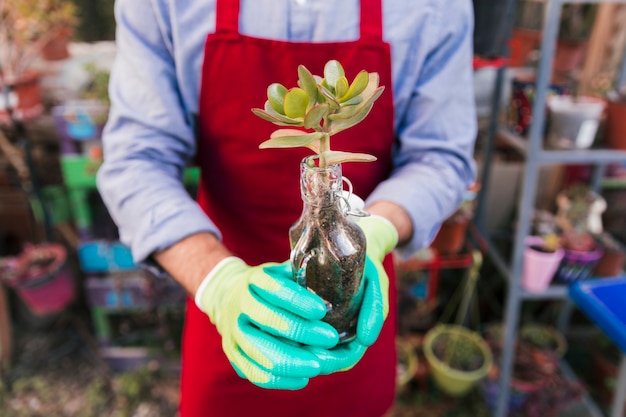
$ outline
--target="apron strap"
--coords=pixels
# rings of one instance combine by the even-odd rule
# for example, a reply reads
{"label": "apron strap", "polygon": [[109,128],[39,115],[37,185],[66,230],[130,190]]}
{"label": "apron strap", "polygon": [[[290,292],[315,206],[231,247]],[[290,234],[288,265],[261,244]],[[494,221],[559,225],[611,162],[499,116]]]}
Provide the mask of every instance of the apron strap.
{"label": "apron strap", "polygon": [[240,0],[216,0],[216,33],[231,33],[239,34],[239,22]]}
{"label": "apron strap", "polygon": [[[383,38],[382,33],[382,0],[361,0],[360,9],[360,37],[362,40],[375,41],[382,41]],[[239,22],[240,0],[216,0],[216,32],[239,33]]]}
{"label": "apron strap", "polygon": [[382,42],[383,38],[382,0],[360,0],[360,36],[361,40],[374,41]]}

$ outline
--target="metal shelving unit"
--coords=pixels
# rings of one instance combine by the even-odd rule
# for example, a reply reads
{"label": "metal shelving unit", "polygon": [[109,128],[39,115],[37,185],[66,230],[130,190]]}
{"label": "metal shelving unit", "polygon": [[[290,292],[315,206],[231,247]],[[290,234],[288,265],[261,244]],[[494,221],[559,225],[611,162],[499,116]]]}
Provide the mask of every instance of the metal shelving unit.
{"label": "metal shelving unit", "polygon": [[[597,188],[602,182],[604,167],[609,163],[626,161],[626,152],[602,149],[556,151],[543,149],[547,91],[550,80],[553,57],[555,52],[562,6],[566,3],[626,3],[626,0],[546,0],[546,6],[540,59],[537,71],[535,96],[531,124],[528,139],[522,138],[498,126],[500,104],[499,100],[504,80],[502,69],[498,74],[492,105],[492,116],[487,144],[484,156],[484,166],[481,180],[482,184],[489,184],[490,166],[496,133],[513,148],[518,150],[526,159],[523,175],[523,183],[518,208],[519,215],[517,232],[513,237],[513,249],[511,259],[507,261],[490,239],[483,226],[484,195],[487,191],[483,188],[478,200],[478,208],[475,222],[488,256],[502,275],[508,279],[508,287],[504,321],[503,354],[500,364],[501,376],[498,402],[494,415],[498,417],[505,417],[508,413],[508,408],[515,346],[521,306],[524,301],[542,299],[554,299],[569,300],[568,287],[564,285],[552,285],[544,292],[539,294],[526,292],[521,287],[524,241],[530,230],[536,197],[539,168],[544,165],[559,164],[594,164],[594,172],[591,185]],[[600,417],[602,413],[589,396],[584,396],[582,401],[591,416]],[[575,378],[574,372],[564,363],[561,371],[566,377]],[[559,321],[562,326],[565,322],[562,317]],[[626,74],[626,69],[623,65],[622,73]],[[565,310],[572,310],[566,306]]]}

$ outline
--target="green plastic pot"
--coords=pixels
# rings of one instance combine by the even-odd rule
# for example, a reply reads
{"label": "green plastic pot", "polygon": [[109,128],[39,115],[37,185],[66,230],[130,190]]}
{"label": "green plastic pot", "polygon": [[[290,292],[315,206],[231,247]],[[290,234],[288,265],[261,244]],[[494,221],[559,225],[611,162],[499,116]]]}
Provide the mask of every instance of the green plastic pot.
{"label": "green plastic pot", "polygon": [[[470,391],[474,386],[486,376],[493,362],[491,350],[479,333],[471,331],[459,325],[437,325],[427,332],[425,336],[423,349],[425,357],[430,366],[434,381],[439,388],[446,393],[452,396],[459,397],[464,395]],[[441,337],[446,335],[457,338],[457,342],[471,343],[479,350],[483,357],[483,361],[482,366],[478,369],[470,371],[466,371],[452,368],[445,362],[436,356],[433,349],[437,340]]]}

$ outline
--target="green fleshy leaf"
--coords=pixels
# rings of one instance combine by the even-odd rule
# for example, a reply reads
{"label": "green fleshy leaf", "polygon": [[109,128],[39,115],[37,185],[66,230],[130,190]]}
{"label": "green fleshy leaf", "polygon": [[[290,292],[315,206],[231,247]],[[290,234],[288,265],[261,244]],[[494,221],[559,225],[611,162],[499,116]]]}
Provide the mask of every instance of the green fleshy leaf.
{"label": "green fleshy leaf", "polygon": [[325,136],[325,133],[317,132],[308,133],[297,129],[281,129],[272,133],[271,138],[258,145],[260,149],[275,148],[291,148],[295,147],[308,146],[311,142],[318,141]]}
{"label": "green fleshy leaf", "polygon": [[291,118],[303,118],[306,112],[308,104],[308,95],[303,89],[299,88],[291,88],[285,95],[284,105],[285,115]]}
{"label": "green fleshy leaf", "polygon": [[288,89],[279,83],[274,83],[267,87],[267,94],[268,100],[272,108],[278,113],[282,115],[286,114],[285,113],[284,108],[284,99]]}
{"label": "green fleshy leaf", "polygon": [[335,90],[335,86],[334,85],[330,85],[324,78],[319,84],[318,82],[318,86],[320,86],[324,88],[328,91],[332,93],[333,97],[334,97]]}
{"label": "green fleshy leaf", "polygon": [[343,107],[358,105],[358,104],[362,103],[363,99],[362,95],[358,95],[346,101],[341,103]]}
{"label": "green fleshy leaf", "polygon": [[283,115],[281,115],[274,110],[267,100],[265,104],[265,109],[252,108],[252,112],[259,117],[280,126],[303,126],[303,120],[291,119]]}
{"label": "green fleshy leaf", "polygon": [[333,111],[339,108],[340,104],[335,97],[334,94],[322,85],[318,85],[318,88],[325,100],[328,104],[331,111]]}
{"label": "green fleshy leaf", "polygon": [[360,111],[356,114],[349,118],[342,118],[335,120],[333,120],[329,134],[333,135],[354,126],[364,120],[371,110],[373,106],[374,102],[370,100],[369,104],[364,107],[360,107]]}
{"label": "green fleshy leaf", "polygon": [[307,94],[309,102],[308,103],[309,108],[313,107],[317,103],[318,93],[317,83],[316,83],[315,79],[308,69],[303,65],[298,66],[298,74],[299,78],[298,83],[300,86]]}
{"label": "green fleshy leaf", "polygon": [[345,73],[343,68],[339,61],[335,60],[330,60],[325,64],[324,71],[324,78],[328,85],[332,86],[336,89],[337,82],[341,77],[345,77]]}
{"label": "green fleshy leaf", "polygon": [[364,70],[359,72],[353,81],[348,90],[344,95],[340,96],[340,102],[345,104],[353,98],[356,97],[363,92],[369,83],[369,73]]}
{"label": "green fleshy leaf", "polygon": [[305,116],[304,121],[304,127],[308,128],[312,128],[319,127],[320,123],[329,110],[329,106],[327,103],[323,103],[314,106],[309,110]]}
{"label": "green fleshy leaf", "polygon": [[363,112],[364,109],[369,107],[370,109],[374,102],[374,101],[378,99],[384,90],[384,87],[379,87],[373,94],[360,104],[356,106],[350,106],[344,107],[338,112],[330,115],[329,119],[333,121],[338,120],[343,120],[352,118]]}
{"label": "green fleshy leaf", "polygon": [[336,83],[336,89],[335,93],[336,97],[343,97],[347,92],[349,88],[349,83],[346,77],[345,76],[339,78]]}
{"label": "green fleshy leaf", "polygon": [[346,162],[372,162],[378,160],[375,156],[363,153],[356,153],[340,151],[327,151],[323,153],[327,165],[331,165]]}

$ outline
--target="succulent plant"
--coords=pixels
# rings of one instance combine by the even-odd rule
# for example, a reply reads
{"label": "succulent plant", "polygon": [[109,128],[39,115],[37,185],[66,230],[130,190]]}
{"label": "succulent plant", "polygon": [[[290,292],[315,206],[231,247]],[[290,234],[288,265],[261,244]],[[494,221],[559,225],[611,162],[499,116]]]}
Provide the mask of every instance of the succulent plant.
{"label": "succulent plant", "polygon": [[253,113],[265,120],[284,127],[273,132],[269,139],[260,144],[258,148],[278,148],[307,147],[319,155],[319,166],[323,167],[343,162],[368,162],[376,160],[374,156],[367,154],[330,150],[330,140],[332,136],[357,124],[364,120],[385,88],[379,85],[379,74],[360,71],[350,83],[346,77],[344,69],[338,60],[329,60],[324,67],[324,78],[314,75],[303,65],[298,66],[298,86],[289,89],[279,83],[272,83],[267,89],[267,99],[263,109],[256,108],[252,109]]}

